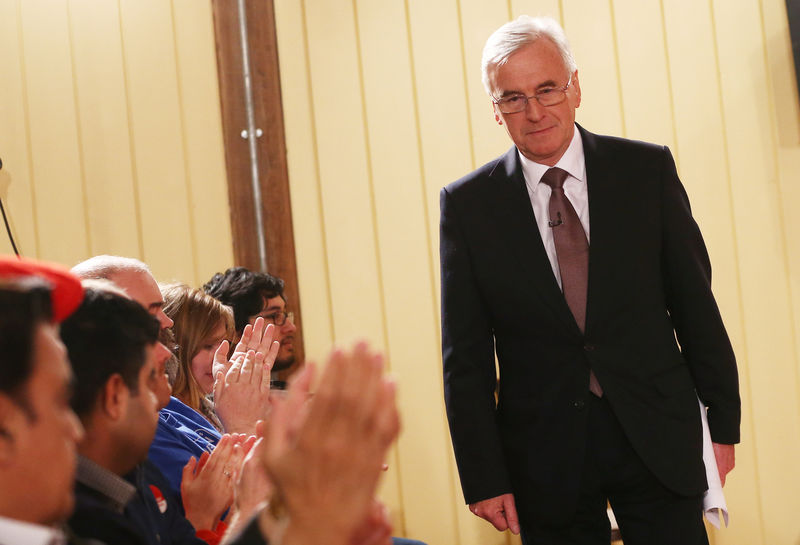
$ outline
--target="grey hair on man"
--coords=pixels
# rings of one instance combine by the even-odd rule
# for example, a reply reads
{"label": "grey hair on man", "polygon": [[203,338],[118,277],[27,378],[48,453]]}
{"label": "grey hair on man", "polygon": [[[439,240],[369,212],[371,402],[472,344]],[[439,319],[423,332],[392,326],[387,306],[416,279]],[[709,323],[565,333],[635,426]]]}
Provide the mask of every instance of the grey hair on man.
{"label": "grey hair on man", "polygon": [[505,24],[495,31],[488,39],[483,50],[481,65],[482,81],[487,93],[492,96],[493,91],[491,78],[498,67],[506,63],[509,57],[521,48],[542,38],[547,38],[556,46],[563,60],[566,69],[570,75],[578,69],[567,38],[559,23],[551,17],[533,17],[526,15],[522,15],[516,19]]}

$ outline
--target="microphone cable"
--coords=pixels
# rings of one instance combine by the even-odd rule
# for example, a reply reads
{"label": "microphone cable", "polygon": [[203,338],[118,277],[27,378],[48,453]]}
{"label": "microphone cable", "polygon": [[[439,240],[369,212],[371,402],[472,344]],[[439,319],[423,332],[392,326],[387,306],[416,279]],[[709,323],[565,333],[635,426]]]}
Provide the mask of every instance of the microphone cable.
{"label": "microphone cable", "polygon": [[[4,206],[1,197],[0,200],[0,209],[7,232],[10,241],[14,252],[17,257],[21,257],[16,245],[8,220]],[[2,170],[2,159],[0,159],[0,170]]]}

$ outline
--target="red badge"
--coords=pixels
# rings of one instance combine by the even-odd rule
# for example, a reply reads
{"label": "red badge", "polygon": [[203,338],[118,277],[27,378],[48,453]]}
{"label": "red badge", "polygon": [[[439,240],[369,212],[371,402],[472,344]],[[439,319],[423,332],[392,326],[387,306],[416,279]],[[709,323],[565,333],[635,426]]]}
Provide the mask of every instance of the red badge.
{"label": "red badge", "polygon": [[155,499],[159,509],[162,514],[166,512],[167,508],[167,502],[160,489],[155,486],[151,484],[149,487]]}

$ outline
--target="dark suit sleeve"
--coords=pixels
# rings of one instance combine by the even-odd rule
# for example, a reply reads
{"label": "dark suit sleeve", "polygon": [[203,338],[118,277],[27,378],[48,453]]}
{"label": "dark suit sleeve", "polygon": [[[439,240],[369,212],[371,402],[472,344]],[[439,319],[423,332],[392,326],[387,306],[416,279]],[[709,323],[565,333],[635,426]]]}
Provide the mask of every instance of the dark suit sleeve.
{"label": "dark suit sleeve", "polygon": [[496,419],[496,406],[494,394],[496,383],[494,340],[487,309],[472,268],[469,244],[460,223],[465,217],[465,212],[458,209],[455,199],[445,187],[440,194],[441,219],[440,224],[440,246],[442,301],[442,334],[444,390],[446,407],[454,449],[466,503],[472,503],[512,492],[502,450]]}
{"label": "dark suit sleeve", "polygon": [[710,432],[714,442],[725,444],[738,443],[741,412],[736,361],[716,303],[711,290],[711,265],[699,228],[692,216],[687,195],[678,177],[674,161],[668,149],[664,147],[663,212],[663,259],[667,305],[681,350],[693,376],[698,396],[707,407]]}

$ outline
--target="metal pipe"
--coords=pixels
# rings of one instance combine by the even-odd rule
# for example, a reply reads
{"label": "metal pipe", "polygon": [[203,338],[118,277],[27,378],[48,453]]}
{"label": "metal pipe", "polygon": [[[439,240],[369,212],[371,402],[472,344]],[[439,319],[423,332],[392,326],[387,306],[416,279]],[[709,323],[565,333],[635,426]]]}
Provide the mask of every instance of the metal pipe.
{"label": "metal pipe", "polygon": [[242,54],[243,74],[247,123],[247,136],[251,167],[251,184],[254,207],[259,259],[259,264],[262,272],[267,272],[267,258],[264,221],[262,207],[262,196],[261,192],[257,150],[257,132],[255,120],[250,67],[249,46],[247,31],[247,17],[245,0],[238,0],[238,6],[240,38]]}

